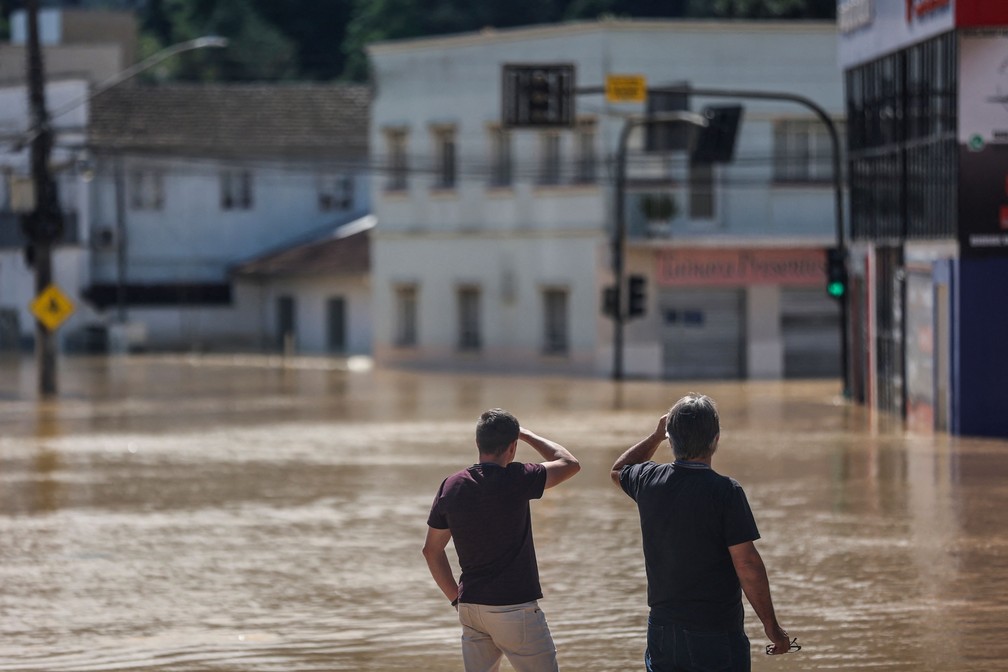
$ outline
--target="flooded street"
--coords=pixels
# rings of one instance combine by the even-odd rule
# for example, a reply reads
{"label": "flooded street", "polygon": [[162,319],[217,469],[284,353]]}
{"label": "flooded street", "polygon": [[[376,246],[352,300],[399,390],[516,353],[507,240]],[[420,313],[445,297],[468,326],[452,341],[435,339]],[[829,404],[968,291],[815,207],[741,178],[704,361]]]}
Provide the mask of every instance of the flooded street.
{"label": "flooded street", "polygon": [[[531,506],[547,614],[559,649],[561,669],[580,672],[642,669],[646,614],[644,570],[635,507],[607,478],[615,456],[647,433],[674,399],[693,389],[715,397],[721,413],[722,437],[714,468],[741,481],[754,509],[780,621],[805,648],[781,659],[761,655],[767,640],[747,603],[754,670],[1008,670],[1008,524],[1008,443],[911,434],[872,421],[863,408],[840,402],[838,381],[692,384],[462,375],[347,369],[339,362],[309,359],[285,368],[270,360],[179,356],[63,360],[59,401],[36,403],[32,362],[6,359],[0,366],[0,671],[194,670],[199,671],[461,670],[459,625],[420,557],[429,506],[442,477],[475,461],[473,427],[480,410],[506,406],[529,428],[565,444],[582,461],[582,473]],[[518,459],[540,460],[524,445]]]}

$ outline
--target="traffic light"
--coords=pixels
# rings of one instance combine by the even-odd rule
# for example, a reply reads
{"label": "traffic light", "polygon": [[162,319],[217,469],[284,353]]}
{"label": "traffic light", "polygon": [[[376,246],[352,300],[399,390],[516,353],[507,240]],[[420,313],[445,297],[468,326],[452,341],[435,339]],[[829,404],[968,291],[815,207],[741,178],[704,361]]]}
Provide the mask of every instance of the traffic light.
{"label": "traffic light", "polygon": [[644,315],[646,311],[646,277],[641,275],[631,275],[628,279],[628,306],[627,317],[636,317]]}
{"label": "traffic light", "polygon": [[827,248],[827,282],[826,289],[829,296],[838,300],[842,299],[846,296],[848,278],[844,251],[838,248]]}
{"label": "traffic light", "polygon": [[602,297],[602,311],[604,315],[611,318],[615,318],[618,299],[615,287],[613,286],[607,286],[603,288]]}
{"label": "traffic light", "polygon": [[706,106],[701,113],[707,121],[707,126],[700,130],[694,147],[691,153],[692,163],[726,163],[731,161],[733,157],[737,132],[741,119],[743,109],[741,105]]}

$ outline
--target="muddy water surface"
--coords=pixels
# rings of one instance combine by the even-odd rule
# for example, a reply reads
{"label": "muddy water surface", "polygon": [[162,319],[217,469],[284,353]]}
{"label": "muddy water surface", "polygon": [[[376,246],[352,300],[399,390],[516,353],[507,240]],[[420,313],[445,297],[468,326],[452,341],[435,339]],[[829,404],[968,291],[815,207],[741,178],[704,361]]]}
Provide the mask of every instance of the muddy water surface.
{"label": "muddy water surface", "polygon": [[[581,474],[532,506],[547,613],[566,671],[640,670],[646,614],[640,535],[633,504],[609,483],[607,471],[617,454],[651,430],[664,407],[694,387],[718,400],[724,429],[714,468],[741,481],[754,508],[781,623],[805,646],[799,654],[770,659],[760,653],[767,640],[747,605],[747,630],[753,645],[755,670],[1008,670],[1008,443],[910,434],[838,400],[838,382],[667,384],[346,370],[342,362],[299,361],[285,368],[265,359],[136,357],[62,362],[59,400],[37,403],[31,361],[0,362],[0,670],[90,671],[117,670],[273,671],[314,670],[461,670],[457,623],[419,556],[428,507],[442,477],[474,461],[472,430],[476,416],[487,406],[507,406],[527,426],[568,446],[585,465]],[[519,459],[538,460],[526,446]]]}

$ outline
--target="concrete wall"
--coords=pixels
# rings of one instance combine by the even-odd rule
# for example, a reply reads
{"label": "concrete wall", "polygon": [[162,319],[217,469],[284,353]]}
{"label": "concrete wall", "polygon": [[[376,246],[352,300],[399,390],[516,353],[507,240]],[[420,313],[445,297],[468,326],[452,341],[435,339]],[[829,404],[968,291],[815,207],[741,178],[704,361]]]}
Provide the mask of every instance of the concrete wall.
{"label": "concrete wall", "polygon": [[[540,313],[536,291],[519,292],[512,305],[500,305],[494,292],[503,264],[519,264],[530,280],[545,275],[571,289],[571,322],[577,339],[565,367],[607,373],[611,360],[612,324],[600,312],[600,292],[611,281],[609,244],[612,217],[611,165],[624,115],[641,112],[641,105],[606,103],[601,96],[577,96],[577,115],[597,121],[597,181],[588,185],[561,184],[547,187],[536,184],[541,148],[539,131],[515,130],[512,140],[514,186],[503,188],[490,187],[490,128],[501,121],[501,64],[575,62],[578,87],[603,85],[607,74],[644,74],[650,86],[686,82],[698,86],[802,93],[841,117],[843,108],[833,26],[820,23],[671,22],[617,21],[497,31],[372,45],[370,52],[376,85],[371,132],[372,160],[387,166],[388,131],[408,132],[409,187],[401,192],[386,192],[387,175],[375,176],[373,196],[378,223],[373,271],[376,358],[386,361],[468,366],[506,360],[534,370],[542,364],[533,338],[536,328],[517,317]],[[665,245],[716,244],[828,244],[835,232],[831,184],[776,184],[771,181],[774,122],[780,119],[810,119],[813,113],[791,103],[748,101],[736,151],[739,162],[716,169],[718,193],[714,220],[685,223]],[[488,288],[488,341],[481,356],[455,352],[456,307],[453,286],[463,276]],[[393,347],[394,285],[407,280],[421,287],[420,346],[404,352]],[[752,318],[758,322],[749,351],[762,355],[750,374],[756,377],[779,375],[779,350],[780,334],[759,311],[773,303],[773,291],[757,292],[751,298]],[[662,355],[655,322],[646,319],[627,325],[626,365],[629,375],[655,376]],[[435,128],[454,127],[459,169],[457,186],[449,191],[434,189]],[[564,171],[573,173],[574,134],[560,133]],[[725,100],[694,99],[693,109]],[[656,165],[636,162],[632,169],[655,171]],[[630,149],[640,147],[640,134],[633,135]]]}

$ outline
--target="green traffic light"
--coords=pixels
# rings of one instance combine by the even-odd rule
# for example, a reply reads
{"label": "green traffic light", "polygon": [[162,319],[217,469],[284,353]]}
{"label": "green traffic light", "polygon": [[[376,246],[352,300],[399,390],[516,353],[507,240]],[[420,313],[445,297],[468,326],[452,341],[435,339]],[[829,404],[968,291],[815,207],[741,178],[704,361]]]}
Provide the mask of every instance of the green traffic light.
{"label": "green traffic light", "polygon": [[835,281],[831,282],[827,285],[827,293],[832,297],[838,298],[843,296],[845,292],[845,287],[843,282]]}

